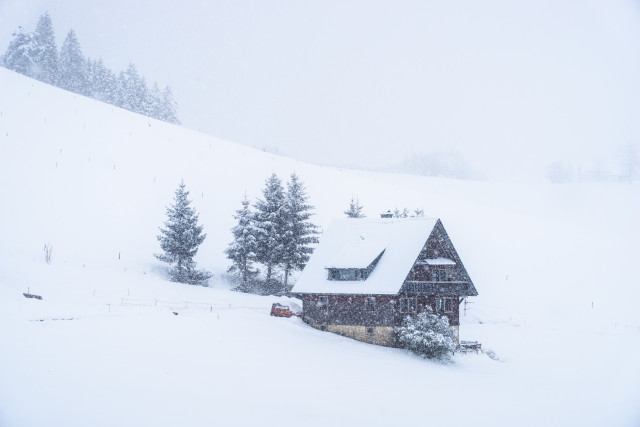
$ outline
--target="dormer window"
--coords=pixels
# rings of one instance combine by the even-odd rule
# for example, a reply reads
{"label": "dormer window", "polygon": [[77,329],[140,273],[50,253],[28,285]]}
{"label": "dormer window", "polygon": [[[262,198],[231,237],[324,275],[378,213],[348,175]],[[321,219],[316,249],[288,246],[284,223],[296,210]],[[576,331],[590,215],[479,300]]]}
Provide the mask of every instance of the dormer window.
{"label": "dormer window", "polygon": [[328,268],[328,280],[347,281],[357,281],[366,279],[364,269],[344,268]]}
{"label": "dormer window", "polygon": [[327,276],[328,280],[343,281],[362,281],[366,280],[375,268],[378,262],[384,253],[384,248],[374,259],[367,264],[362,262],[358,262],[355,267],[353,264],[349,267],[343,266],[337,267],[327,267],[328,274]]}

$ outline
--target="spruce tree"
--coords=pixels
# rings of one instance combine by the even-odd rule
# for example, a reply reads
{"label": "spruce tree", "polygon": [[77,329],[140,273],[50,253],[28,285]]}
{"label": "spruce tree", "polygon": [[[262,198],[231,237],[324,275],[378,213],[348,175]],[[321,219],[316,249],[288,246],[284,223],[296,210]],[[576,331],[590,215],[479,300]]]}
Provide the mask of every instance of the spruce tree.
{"label": "spruce tree", "polygon": [[162,120],[166,121],[166,122],[179,125],[180,121],[177,114],[177,104],[174,98],[171,88],[168,85],[164,90],[162,94]]}
{"label": "spruce tree", "polygon": [[119,106],[133,112],[139,112],[141,109],[142,103],[139,97],[140,77],[134,64],[130,63],[126,71],[120,74],[120,101]]}
{"label": "spruce tree", "polygon": [[284,248],[282,260],[282,267],[284,271],[284,287],[287,288],[289,275],[292,270],[302,270],[308,261],[313,249],[310,245],[318,243],[317,233],[317,227],[309,221],[312,214],[313,206],[307,204],[308,197],[304,186],[296,174],[294,173],[287,184],[287,190],[285,202],[285,211],[286,218],[283,239]]}
{"label": "spruce tree", "polygon": [[59,78],[58,83],[60,88],[79,94],[87,95],[87,74],[85,60],[79,43],[74,30],[70,30],[67,35],[61,49],[60,55]]}
{"label": "spruce tree", "polygon": [[283,240],[283,236],[285,229],[285,213],[286,207],[284,201],[284,189],[280,180],[274,172],[266,181],[263,191],[263,199],[259,199],[255,205],[256,211],[254,215],[254,219],[257,233],[256,235],[258,247],[255,259],[266,267],[266,283],[269,288],[274,268],[282,263],[284,247]]}
{"label": "spruce tree", "polygon": [[53,27],[49,14],[46,11],[39,19],[34,35],[34,40],[37,46],[37,55],[35,59],[35,67],[34,77],[46,83],[55,84],[58,76],[58,54]]}
{"label": "spruce tree", "polygon": [[364,218],[365,216],[362,212],[363,206],[360,205],[358,199],[354,199],[354,197],[352,196],[349,208],[348,210],[344,212],[347,216],[349,218]]}
{"label": "spruce tree", "polygon": [[242,205],[241,209],[237,210],[234,217],[237,221],[237,225],[232,228],[233,240],[225,251],[227,256],[233,263],[228,272],[238,272],[241,282],[240,288],[248,291],[249,283],[259,272],[253,266],[255,261],[257,252],[257,241],[256,237],[257,231],[254,225],[254,219],[250,207],[250,203],[246,195],[245,195],[242,201]]}
{"label": "spruce tree", "polygon": [[163,120],[162,105],[163,99],[162,94],[156,81],[154,84],[149,92],[149,98],[148,103],[150,111],[149,116],[159,120]]}
{"label": "spruce tree", "polygon": [[205,271],[196,271],[196,265],[193,259],[197,253],[199,245],[204,241],[207,235],[202,233],[203,227],[198,224],[198,213],[190,206],[189,193],[185,188],[184,182],[181,183],[175,193],[174,204],[167,208],[167,220],[164,228],[160,228],[161,234],[157,238],[164,253],[154,255],[158,259],[172,265],[169,274],[172,281],[191,284],[204,285],[211,274]]}
{"label": "spruce tree", "polygon": [[22,27],[18,27],[18,29],[13,33],[13,37],[3,58],[4,66],[9,69],[28,76],[32,76],[37,58],[37,46],[35,42],[33,34],[25,31]]}

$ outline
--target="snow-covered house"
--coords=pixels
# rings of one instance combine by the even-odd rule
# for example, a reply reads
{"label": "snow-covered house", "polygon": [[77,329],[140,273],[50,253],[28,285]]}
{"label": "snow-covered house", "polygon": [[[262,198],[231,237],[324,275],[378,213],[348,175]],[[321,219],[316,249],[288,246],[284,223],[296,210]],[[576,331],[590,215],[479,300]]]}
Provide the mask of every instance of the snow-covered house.
{"label": "snow-covered house", "polygon": [[337,219],[325,231],[318,246],[291,292],[303,301],[303,320],[314,327],[375,344],[392,346],[396,344],[394,330],[406,316],[424,311],[429,307],[436,313],[447,316],[452,327],[459,331],[459,307],[464,298],[478,294],[440,220],[428,218],[392,219]]}

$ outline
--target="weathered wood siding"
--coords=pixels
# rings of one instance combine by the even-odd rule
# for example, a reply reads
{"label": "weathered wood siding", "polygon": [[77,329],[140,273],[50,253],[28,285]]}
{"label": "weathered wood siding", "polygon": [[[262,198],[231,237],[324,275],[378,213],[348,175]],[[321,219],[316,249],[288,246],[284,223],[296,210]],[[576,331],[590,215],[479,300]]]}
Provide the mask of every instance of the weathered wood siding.
{"label": "weathered wood siding", "polygon": [[[376,299],[375,309],[371,311],[366,309],[365,299],[369,296],[359,295],[323,295],[313,294],[302,296],[303,304],[303,320],[308,323],[322,325],[350,325],[373,326],[400,326],[404,318],[408,315],[421,313],[431,307],[432,313],[436,313],[436,300],[439,296],[421,295],[401,295],[396,296],[380,295],[373,295]],[[452,311],[439,313],[448,318],[452,326],[459,325],[459,308],[458,297],[450,297]],[[401,312],[399,298],[416,298],[416,312]],[[320,296],[326,296],[328,301],[327,309],[323,309],[319,306]]]}
{"label": "weathered wood siding", "polygon": [[[386,295],[327,295],[311,294],[301,296],[303,300],[303,319],[306,323],[329,325],[352,325],[375,326],[395,326],[395,297]],[[375,306],[374,310],[367,310],[365,302],[367,297],[375,297]],[[326,296],[328,300],[328,304],[326,309],[320,308],[319,304],[321,296]]]}

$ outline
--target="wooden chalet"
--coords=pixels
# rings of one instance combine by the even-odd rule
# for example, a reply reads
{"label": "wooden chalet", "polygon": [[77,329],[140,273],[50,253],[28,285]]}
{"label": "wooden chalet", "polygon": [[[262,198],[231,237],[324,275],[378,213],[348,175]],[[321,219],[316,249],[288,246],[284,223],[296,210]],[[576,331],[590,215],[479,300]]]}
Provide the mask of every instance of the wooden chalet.
{"label": "wooden chalet", "polygon": [[450,325],[459,333],[459,308],[464,298],[478,294],[440,220],[427,218],[391,219],[365,219],[335,220],[326,231],[291,292],[303,301],[303,320],[314,327],[371,343],[389,346],[396,346],[394,327],[400,326],[406,316],[419,313],[430,307],[432,311],[448,317]]}

